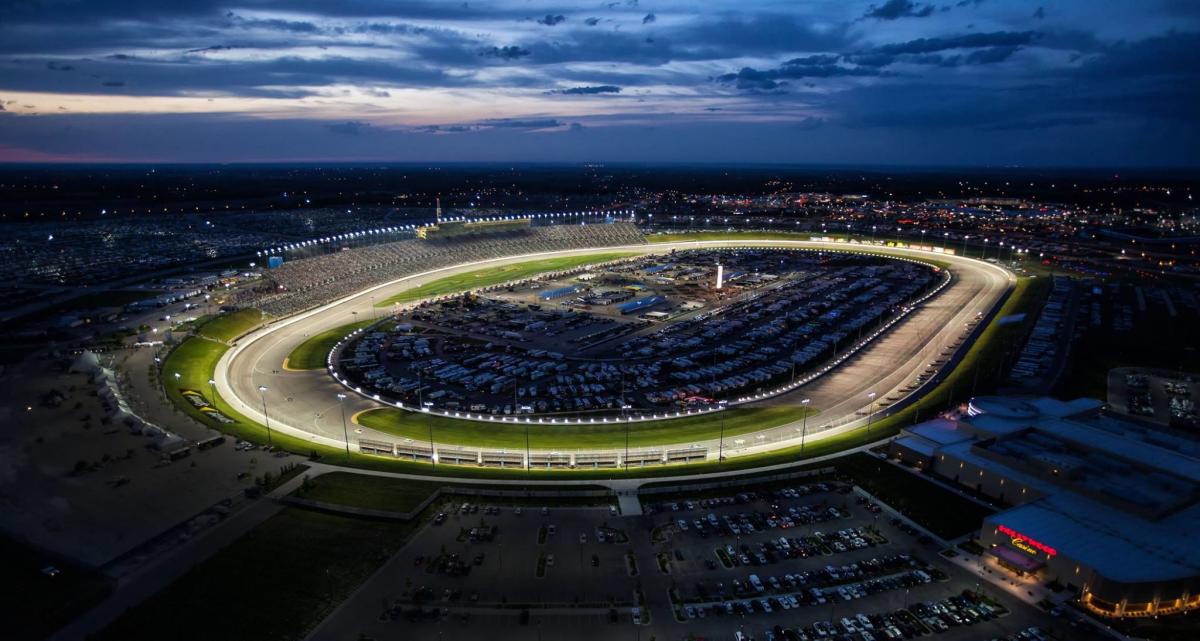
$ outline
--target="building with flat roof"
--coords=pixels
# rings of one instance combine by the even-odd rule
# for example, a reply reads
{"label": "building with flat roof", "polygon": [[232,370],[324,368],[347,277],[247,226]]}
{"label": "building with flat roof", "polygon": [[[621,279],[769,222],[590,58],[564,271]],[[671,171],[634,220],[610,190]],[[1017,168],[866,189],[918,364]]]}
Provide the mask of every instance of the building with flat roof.
{"label": "building with flat roof", "polygon": [[982,397],[971,400],[965,420],[927,422],[904,431],[890,446],[890,456],[1011,506],[984,519],[978,538],[989,554],[1010,571],[1056,581],[1078,591],[1086,608],[1106,616],[1153,616],[1200,608],[1200,548],[1194,541],[1200,534],[1200,442],[1131,420],[1108,415],[1100,401]]}

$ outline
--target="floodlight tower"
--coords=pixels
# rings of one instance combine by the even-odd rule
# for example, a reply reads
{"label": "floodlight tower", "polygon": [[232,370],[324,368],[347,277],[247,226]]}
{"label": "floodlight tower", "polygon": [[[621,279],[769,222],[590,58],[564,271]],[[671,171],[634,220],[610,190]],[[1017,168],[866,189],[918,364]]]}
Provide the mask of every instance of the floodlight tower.
{"label": "floodlight tower", "polygon": [[724,274],[723,273],[723,266],[719,261],[717,264],[716,287],[717,290],[721,290],[723,287]]}
{"label": "floodlight tower", "polygon": [[435,224],[440,225],[440,221],[442,213],[442,210],[440,204],[440,196],[434,199],[436,204],[435,215]]}

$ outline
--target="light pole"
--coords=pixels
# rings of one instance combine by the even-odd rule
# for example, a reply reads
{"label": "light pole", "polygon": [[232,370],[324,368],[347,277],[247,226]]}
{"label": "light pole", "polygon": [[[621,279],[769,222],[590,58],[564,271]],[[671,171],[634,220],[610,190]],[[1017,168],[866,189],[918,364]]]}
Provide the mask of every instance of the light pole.
{"label": "light pole", "polygon": [[422,405],[423,411],[425,412],[431,452],[431,467],[436,467],[436,451],[434,445],[434,439],[433,428],[430,413],[430,409],[433,404],[432,402],[423,402]]}
{"label": "light pole", "polygon": [[723,462],[723,446],[724,438],[725,416],[725,410],[728,402],[725,400],[719,400],[720,424],[720,434],[719,447],[718,466]]}
{"label": "light pole", "polygon": [[965,250],[967,242],[967,240],[971,237],[968,235],[964,235],[963,238],[962,250],[961,254],[965,256]]}
{"label": "light pole", "polygon": [[812,399],[806,398],[800,402],[804,410],[802,421],[802,431],[800,457],[803,458],[806,439],[806,427],[808,412],[808,406],[811,400]]}
{"label": "light pole", "polygon": [[626,426],[625,431],[625,451],[623,460],[623,464],[626,471],[628,471],[628,461],[630,441],[630,421],[628,415],[628,411],[632,407],[628,404],[623,402],[621,409],[624,421]]}
{"label": "light pole", "polygon": [[269,423],[269,418],[265,396],[266,391],[268,391],[268,387],[264,385],[259,385],[258,390],[262,399],[265,428],[267,432],[268,442],[268,446],[272,448],[273,444],[271,429]]}
{"label": "light pole", "polygon": [[870,401],[866,434],[868,444],[870,441],[870,431],[871,423],[873,416],[874,407],[876,395],[876,392],[870,392],[867,396]]}
{"label": "light pole", "polygon": [[338,393],[336,396],[339,402],[342,417],[347,463],[349,463],[351,455],[350,450],[350,444],[348,434],[348,426],[345,411],[345,402],[347,395],[343,393]]}
{"label": "light pole", "polygon": [[209,379],[208,383],[210,387],[210,394],[213,404],[215,410],[219,411],[219,407],[215,390],[215,379]]}
{"label": "light pole", "polygon": [[[530,464],[530,446],[529,425],[529,421],[525,421],[525,428],[526,454],[525,463],[526,461],[526,470],[531,469]],[[529,405],[518,406],[519,411],[527,412],[528,413],[533,411],[533,407]]]}

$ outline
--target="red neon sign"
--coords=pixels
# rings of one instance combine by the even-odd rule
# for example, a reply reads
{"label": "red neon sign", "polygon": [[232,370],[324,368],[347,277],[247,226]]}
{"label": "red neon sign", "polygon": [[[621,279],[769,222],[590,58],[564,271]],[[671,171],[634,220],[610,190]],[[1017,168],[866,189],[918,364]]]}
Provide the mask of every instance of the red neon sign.
{"label": "red neon sign", "polygon": [[1057,554],[1057,550],[1053,548],[1014,530],[1004,525],[997,525],[998,531],[1011,537],[1013,541],[1014,545],[1022,544],[1018,546],[1025,550],[1026,546],[1053,556]]}

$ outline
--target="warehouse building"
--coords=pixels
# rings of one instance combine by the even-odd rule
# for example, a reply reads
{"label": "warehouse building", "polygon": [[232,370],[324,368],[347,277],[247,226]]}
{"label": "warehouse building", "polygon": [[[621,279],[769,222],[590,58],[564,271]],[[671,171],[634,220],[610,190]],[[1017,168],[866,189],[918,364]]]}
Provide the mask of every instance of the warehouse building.
{"label": "warehouse building", "polygon": [[1200,522],[1200,442],[1104,412],[1103,403],[1087,398],[1064,402],[1048,398],[1028,399],[984,397],[971,400],[966,420],[936,420],[905,430],[890,446],[890,455],[905,464],[924,469],[1011,507],[985,518],[978,539],[999,566],[1018,574],[1033,574],[1043,581],[1055,581],[1080,593],[1083,605],[1103,616],[1157,616],[1200,608]]}

